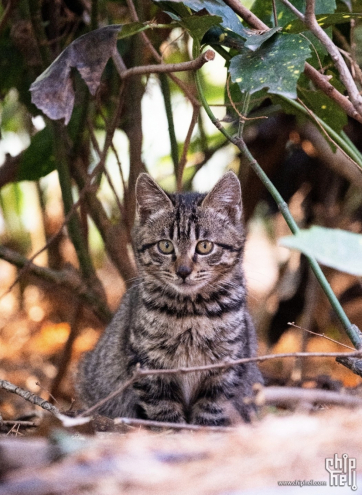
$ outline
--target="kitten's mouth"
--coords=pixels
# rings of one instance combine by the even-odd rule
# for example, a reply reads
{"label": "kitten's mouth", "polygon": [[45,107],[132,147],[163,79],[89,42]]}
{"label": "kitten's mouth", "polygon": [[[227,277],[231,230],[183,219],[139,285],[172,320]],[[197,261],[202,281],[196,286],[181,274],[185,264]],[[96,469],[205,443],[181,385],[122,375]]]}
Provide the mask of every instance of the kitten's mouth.
{"label": "kitten's mouth", "polygon": [[182,280],[184,279],[176,279],[172,284],[177,291],[182,292],[187,292],[189,293],[199,289],[206,284],[204,281],[200,281],[188,279]]}

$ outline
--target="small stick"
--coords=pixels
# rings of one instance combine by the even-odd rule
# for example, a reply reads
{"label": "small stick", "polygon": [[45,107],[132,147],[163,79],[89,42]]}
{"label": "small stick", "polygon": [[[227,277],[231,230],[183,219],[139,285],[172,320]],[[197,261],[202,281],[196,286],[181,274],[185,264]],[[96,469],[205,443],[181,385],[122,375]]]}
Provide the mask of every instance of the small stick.
{"label": "small stick", "polygon": [[[36,395],[11,383],[11,382],[4,380],[0,380],[0,388],[4,389],[11,393],[18,395],[24,399],[35,405],[39,406],[55,415],[59,414],[58,408],[51,404],[47,401]],[[18,423],[20,422],[15,422]]]}
{"label": "small stick", "polygon": [[[215,52],[212,50],[208,50],[200,55],[200,56],[193,60],[186,62],[177,63],[171,64],[162,64],[148,65],[135,67],[128,69],[122,69],[121,64],[115,64],[120,77],[123,79],[136,75],[143,75],[155,73],[166,73],[186,71],[193,70],[197,70],[201,68],[204,64],[215,59]],[[115,54],[114,59],[118,59],[117,54]]]}
{"label": "small stick", "polygon": [[338,405],[348,407],[358,407],[362,406],[362,399],[358,397],[331,391],[316,389],[309,389],[286,387],[265,387],[260,390],[256,396],[255,403],[259,406],[268,404],[269,405],[295,405],[300,402],[309,403],[322,403]]}
{"label": "small stick", "polygon": [[325,338],[326,339],[335,343],[351,350],[354,351],[353,347],[347,345],[333,339],[325,335],[324,333],[320,334],[317,333],[303,327],[297,325],[293,322],[288,322],[288,325],[290,325],[294,327],[302,330],[316,336]]}
{"label": "small stick", "polygon": [[205,426],[180,423],[158,422],[160,421],[144,420],[140,419],[132,418],[119,417],[114,419],[114,424],[121,424],[129,426],[143,426],[150,427],[167,428],[183,430],[200,431],[207,431],[220,432],[231,431],[234,429],[231,427],[227,427]]}

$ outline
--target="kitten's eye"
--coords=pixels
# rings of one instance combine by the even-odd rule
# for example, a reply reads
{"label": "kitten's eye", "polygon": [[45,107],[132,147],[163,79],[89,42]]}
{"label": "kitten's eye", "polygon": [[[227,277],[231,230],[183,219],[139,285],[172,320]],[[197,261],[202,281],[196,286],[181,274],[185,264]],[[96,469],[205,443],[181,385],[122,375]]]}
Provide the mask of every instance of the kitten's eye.
{"label": "kitten's eye", "polygon": [[159,241],[157,245],[161,253],[166,254],[170,254],[174,252],[174,247],[171,241],[165,240],[161,240],[163,241]]}
{"label": "kitten's eye", "polygon": [[205,240],[198,242],[198,244],[196,246],[196,252],[199,254],[204,255],[209,254],[212,250],[214,245],[212,242]]}

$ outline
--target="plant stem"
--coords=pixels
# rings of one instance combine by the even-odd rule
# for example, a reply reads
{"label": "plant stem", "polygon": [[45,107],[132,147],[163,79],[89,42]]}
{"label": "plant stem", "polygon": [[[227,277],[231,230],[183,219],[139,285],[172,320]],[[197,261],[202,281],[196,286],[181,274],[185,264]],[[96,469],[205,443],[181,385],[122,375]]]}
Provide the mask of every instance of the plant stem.
{"label": "plant stem", "polygon": [[[252,155],[246,145],[242,137],[232,137],[215,117],[206,100],[201,83],[198,71],[195,72],[196,85],[201,103],[212,122],[223,135],[232,143],[237,146],[240,151],[248,161],[251,167],[260,179],[277,204],[279,209],[291,231],[294,235],[299,232],[299,228],[288,208],[287,204],[266,174]],[[357,327],[352,325],[342,307],[320,267],[315,259],[309,256],[306,256],[314,273],[317,277],[318,281],[330,302],[350,339],[354,346],[358,349],[361,347],[361,341],[359,336]],[[194,42],[194,49],[196,53],[199,48],[196,42]]]}
{"label": "plant stem", "polygon": [[52,61],[52,56],[44,29],[41,13],[41,10],[39,0],[28,0],[28,4],[31,21],[34,35],[36,38],[42,61],[43,68],[49,66]]}
{"label": "plant stem", "polygon": [[94,30],[98,28],[98,0],[92,0],[91,11],[91,29]]}
{"label": "plant stem", "polygon": [[[59,122],[51,122],[54,135],[57,168],[62,195],[65,215],[69,213],[73,207],[73,200],[71,188],[71,179],[66,154],[64,149],[63,130]],[[95,277],[95,272],[88,252],[82,236],[81,227],[78,215],[75,211],[68,221],[68,232],[77,254],[81,272],[88,281]]]}
{"label": "plant stem", "polygon": [[179,163],[178,148],[176,136],[172,111],[171,96],[170,88],[168,80],[166,74],[160,72],[159,77],[161,85],[161,89],[163,96],[166,113],[168,124],[168,128],[170,141],[171,151],[171,155],[174,167],[175,176],[178,177],[178,167]]}

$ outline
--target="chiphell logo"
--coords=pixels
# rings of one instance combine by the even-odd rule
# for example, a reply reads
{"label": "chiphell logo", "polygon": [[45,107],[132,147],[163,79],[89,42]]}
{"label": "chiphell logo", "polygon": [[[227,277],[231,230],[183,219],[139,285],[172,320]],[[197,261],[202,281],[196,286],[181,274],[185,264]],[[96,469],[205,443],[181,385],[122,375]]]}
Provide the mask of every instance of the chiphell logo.
{"label": "chiphell logo", "polygon": [[330,482],[330,486],[349,486],[353,491],[357,490],[356,471],[356,458],[351,458],[346,454],[344,454],[339,458],[337,454],[334,454],[334,457],[325,459],[325,469],[329,472]]}

